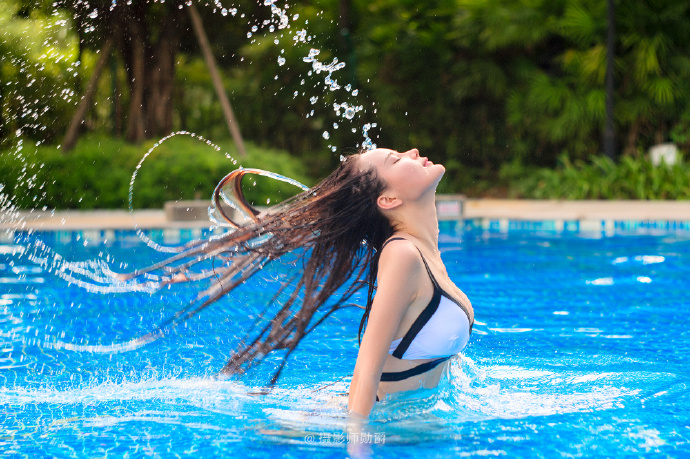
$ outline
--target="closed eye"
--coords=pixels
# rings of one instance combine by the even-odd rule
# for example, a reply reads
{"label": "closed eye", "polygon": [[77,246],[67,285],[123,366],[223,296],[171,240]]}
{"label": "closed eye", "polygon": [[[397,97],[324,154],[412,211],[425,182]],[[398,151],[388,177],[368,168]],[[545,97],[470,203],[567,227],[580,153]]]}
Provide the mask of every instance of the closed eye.
{"label": "closed eye", "polygon": [[401,159],[400,156],[398,156],[397,152],[390,151],[386,157],[384,161],[384,163],[391,157],[395,158],[394,159],[391,164],[392,165],[396,163]]}

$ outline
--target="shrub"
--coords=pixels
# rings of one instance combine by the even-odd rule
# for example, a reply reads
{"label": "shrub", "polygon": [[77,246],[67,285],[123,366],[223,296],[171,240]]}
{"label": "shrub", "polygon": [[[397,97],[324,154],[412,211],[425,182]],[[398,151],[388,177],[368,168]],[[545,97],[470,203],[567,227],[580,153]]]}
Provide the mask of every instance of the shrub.
{"label": "shrub", "polygon": [[[129,144],[121,140],[93,134],[83,137],[74,149],[65,155],[54,146],[40,146],[23,161],[10,151],[3,151],[0,166],[0,180],[5,186],[4,193],[13,196],[13,202],[23,209],[44,207],[60,209],[128,209],[129,184],[138,162],[153,145],[153,141],[138,146]],[[221,152],[201,141],[187,136],[176,136],[162,143],[147,157],[138,173],[134,186],[133,203],[135,208],[161,208],[166,201],[197,198],[210,199],[215,186],[224,175],[241,166],[266,169],[310,185],[311,181],[306,176],[304,165],[296,158],[280,150],[260,148],[250,143],[246,145],[248,157],[239,159],[231,142],[220,142]],[[248,199],[257,204],[265,204],[269,199],[275,203],[299,191],[296,187],[270,179],[248,177],[243,183]],[[238,160],[235,165],[224,152]]]}
{"label": "shrub", "polygon": [[516,163],[507,164],[501,167],[501,176],[509,181],[509,196],[536,199],[638,199],[646,200],[667,199],[671,200],[690,199],[690,165],[682,161],[673,166],[662,165],[657,168],[641,154],[639,157],[623,156],[616,163],[605,156],[594,156],[589,161],[577,160],[573,162],[566,156],[561,156],[557,169],[539,168],[528,168]]}

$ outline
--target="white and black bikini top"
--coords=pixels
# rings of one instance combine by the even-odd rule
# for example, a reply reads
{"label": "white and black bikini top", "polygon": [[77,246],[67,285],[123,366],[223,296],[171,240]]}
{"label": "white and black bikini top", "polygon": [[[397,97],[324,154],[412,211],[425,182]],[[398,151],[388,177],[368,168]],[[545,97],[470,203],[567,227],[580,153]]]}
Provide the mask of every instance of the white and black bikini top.
{"label": "white and black bikini top", "polygon": [[[422,254],[417,247],[433,286],[433,297],[403,337],[392,342],[388,353],[399,359],[427,359],[453,356],[461,351],[467,343],[472,330],[473,322],[470,318],[470,313],[464,305],[454,299],[440,287]],[[405,238],[391,238],[387,242],[399,239],[405,240]]]}

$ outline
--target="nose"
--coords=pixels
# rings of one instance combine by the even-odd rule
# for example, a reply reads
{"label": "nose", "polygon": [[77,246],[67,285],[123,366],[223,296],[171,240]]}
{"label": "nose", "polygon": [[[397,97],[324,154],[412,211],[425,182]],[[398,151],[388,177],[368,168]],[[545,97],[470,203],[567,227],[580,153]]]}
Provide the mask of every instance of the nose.
{"label": "nose", "polygon": [[413,158],[417,158],[419,157],[419,153],[418,149],[414,148],[410,150],[409,150],[403,154],[408,154]]}

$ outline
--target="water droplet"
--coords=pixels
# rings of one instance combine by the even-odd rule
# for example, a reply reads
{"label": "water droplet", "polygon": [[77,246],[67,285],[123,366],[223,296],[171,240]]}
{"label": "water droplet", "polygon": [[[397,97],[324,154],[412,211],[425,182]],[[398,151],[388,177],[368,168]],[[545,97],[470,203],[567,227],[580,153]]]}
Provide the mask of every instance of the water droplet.
{"label": "water droplet", "polygon": [[354,107],[347,107],[345,110],[344,116],[348,119],[353,119],[355,115],[355,111]]}
{"label": "water droplet", "polygon": [[251,38],[252,37],[252,33],[250,32],[247,33],[247,38]]}
{"label": "water droplet", "polygon": [[[305,62],[311,62],[315,61],[315,57],[320,53],[320,50],[312,48],[309,52],[307,57],[304,57],[303,60]],[[311,71],[309,71],[309,75],[311,75]]]}
{"label": "water droplet", "polygon": [[280,56],[279,56],[277,61],[280,66],[283,66],[285,63],[286,59],[284,57]]}
{"label": "water droplet", "polygon": [[295,21],[299,18],[299,14],[294,14],[293,17],[293,21]]}
{"label": "water droplet", "polygon": [[328,131],[324,131],[322,135],[324,139],[329,139],[330,137],[330,135]]}
{"label": "water droplet", "polygon": [[96,19],[98,16],[98,11],[99,10],[95,9],[87,16],[92,19]]}
{"label": "water droplet", "polygon": [[338,123],[333,123],[333,127],[334,129],[338,129],[339,126]]}
{"label": "water droplet", "polygon": [[358,94],[358,90],[356,89],[352,91],[352,95],[355,96],[359,95]]}
{"label": "water droplet", "polygon": [[274,25],[270,25],[269,28],[269,32],[273,33],[275,30],[275,29]]}
{"label": "water droplet", "polygon": [[266,204],[270,204],[271,200],[269,197],[266,202]]}
{"label": "water droplet", "polygon": [[313,95],[310,99],[310,103],[313,104],[314,104],[318,101],[318,97],[314,96]]}
{"label": "water droplet", "polygon": [[222,16],[227,16],[228,12],[229,11],[225,8],[222,8],[221,11]]}
{"label": "water droplet", "polygon": [[258,28],[255,24],[253,27],[252,25],[251,31],[253,32],[257,32]]}

